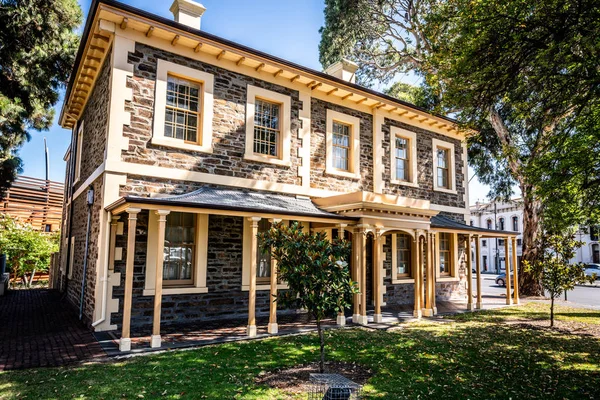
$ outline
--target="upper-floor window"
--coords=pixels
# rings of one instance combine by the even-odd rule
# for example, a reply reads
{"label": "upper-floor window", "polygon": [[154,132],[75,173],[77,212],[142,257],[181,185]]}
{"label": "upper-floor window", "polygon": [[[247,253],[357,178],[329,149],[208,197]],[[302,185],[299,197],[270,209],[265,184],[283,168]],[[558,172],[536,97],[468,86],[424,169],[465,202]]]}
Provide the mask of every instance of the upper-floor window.
{"label": "upper-floor window", "polygon": [[250,85],[247,87],[246,122],[246,138],[244,159],[285,166],[291,166],[290,156],[292,136],[291,131],[291,97],[280,93]]}
{"label": "upper-floor window", "polygon": [[518,232],[519,230],[519,221],[517,216],[513,216],[512,219],[513,231]]}
{"label": "upper-floor window", "polygon": [[171,212],[167,217],[165,232],[163,279],[165,285],[172,285],[191,284],[193,281],[194,259],[195,254],[196,224],[195,214],[176,212]]}
{"label": "upper-floor window", "polygon": [[279,157],[281,144],[280,113],[281,104],[279,104],[259,99],[257,99],[255,103],[254,126],[254,153],[275,157]]}
{"label": "upper-floor window", "polygon": [[521,246],[522,244],[522,240],[523,239],[519,238],[516,240],[518,246]]}
{"label": "upper-floor window", "polygon": [[432,139],[433,148],[434,190],[456,194],[455,171],[455,167],[454,144],[435,139]]}
{"label": "upper-floor window", "polygon": [[78,128],[77,133],[76,143],[75,160],[74,177],[73,184],[79,181],[81,176],[81,172],[83,144],[84,121],[81,121]]}
{"label": "upper-floor window", "polygon": [[493,229],[492,224],[492,220],[490,219],[489,218],[486,222],[487,229],[491,229],[489,230]]}
{"label": "upper-floor window", "polygon": [[487,240],[482,240],[482,247],[487,247]]}
{"label": "upper-floor window", "polygon": [[349,171],[350,158],[351,150],[350,146],[351,136],[351,126],[337,121],[333,121],[333,163],[333,168],[343,171]]}
{"label": "upper-floor window", "polygon": [[214,81],[213,75],[191,68],[160,59],[157,62],[157,72],[155,88],[155,100],[153,134],[151,144],[173,147],[196,151],[212,152],[213,97]]}
{"label": "upper-floor window", "polygon": [[418,187],[417,178],[417,162],[416,139],[416,133],[407,130],[392,126],[390,127],[391,139],[391,151],[390,156],[391,162],[390,166],[391,174],[391,183],[415,187]]}
{"label": "upper-floor window", "polygon": [[500,219],[499,217],[499,230],[504,231],[505,229],[505,219],[501,217]]}
{"label": "upper-floor window", "polygon": [[356,179],[360,178],[359,150],[360,124],[360,119],[355,117],[331,110],[327,110],[326,121],[326,173],[339,176]]}
{"label": "upper-floor window", "polygon": [[474,226],[474,220],[470,220],[470,226]]}
{"label": "upper-floor window", "polygon": [[177,139],[192,143],[197,143],[198,137],[199,122],[201,119],[201,84],[193,81],[168,75],[167,82],[165,121],[164,133],[165,137]]}
{"label": "upper-floor window", "polygon": [[504,246],[505,244],[505,240],[503,239],[498,239],[498,245],[500,246]]}
{"label": "upper-floor window", "polygon": [[599,240],[600,232],[599,226],[591,226],[589,227],[590,233],[590,240],[594,241],[598,241]]}

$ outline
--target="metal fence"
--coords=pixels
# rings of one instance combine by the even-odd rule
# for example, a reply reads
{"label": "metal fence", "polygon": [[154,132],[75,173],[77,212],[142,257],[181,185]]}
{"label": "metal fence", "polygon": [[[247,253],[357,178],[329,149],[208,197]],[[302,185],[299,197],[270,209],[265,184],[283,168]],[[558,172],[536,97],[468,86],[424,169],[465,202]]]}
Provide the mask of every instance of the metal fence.
{"label": "metal fence", "polygon": [[308,400],[353,400],[362,399],[362,386],[338,374],[310,374],[308,389]]}

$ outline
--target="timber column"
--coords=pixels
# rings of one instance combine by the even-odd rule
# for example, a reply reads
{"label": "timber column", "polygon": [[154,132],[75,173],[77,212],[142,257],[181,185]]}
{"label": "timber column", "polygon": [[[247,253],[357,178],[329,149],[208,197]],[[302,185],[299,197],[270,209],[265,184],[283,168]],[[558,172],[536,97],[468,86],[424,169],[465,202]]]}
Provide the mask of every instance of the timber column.
{"label": "timber column", "polygon": [[[360,282],[360,238],[362,234],[358,228],[355,228],[353,232],[352,243],[352,275],[353,281],[357,282],[359,290],[359,292],[362,288],[362,284]],[[353,308],[352,323],[358,323],[360,318],[360,293],[355,293],[353,296]]]}
{"label": "timber column", "polygon": [[158,216],[158,231],[156,255],[155,286],[154,306],[153,329],[151,339],[151,347],[156,348],[161,347],[160,322],[161,320],[162,294],[163,278],[164,256],[164,246],[166,222],[167,215],[171,212],[168,210],[159,210],[155,212]]}
{"label": "timber column", "polygon": [[475,235],[476,263],[476,268],[477,288],[477,292],[476,309],[482,309],[482,294],[481,281],[480,250],[480,237],[477,235]]}
{"label": "timber column", "polygon": [[514,291],[513,289],[514,294],[513,303],[518,305],[519,303],[520,305],[519,291],[518,264],[517,256],[517,252],[516,237],[512,237],[512,257],[513,261],[514,281]]}
{"label": "timber column", "polygon": [[[336,321],[338,326],[345,326],[346,324],[345,309],[344,311],[340,311],[337,316],[337,321]],[[339,224],[338,227],[338,238],[342,240],[346,239],[345,238],[345,228],[348,224]]]}
{"label": "timber column", "polygon": [[507,306],[512,304],[511,293],[511,276],[510,265],[509,248],[509,244],[510,238],[506,236],[505,241],[505,260],[506,282],[506,302]]}
{"label": "timber column", "polygon": [[360,264],[361,286],[361,314],[359,318],[359,324],[364,325],[368,325],[367,308],[367,303],[366,288],[367,284],[366,273],[366,249],[367,233],[364,228],[362,228],[359,237],[360,243],[359,252],[361,261]]}
{"label": "timber column", "polygon": [[123,316],[121,338],[119,342],[119,351],[131,351],[130,327],[131,317],[132,295],[133,274],[135,250],[137,215],[142,209],[136,208],[129,208],[125,211],[129,214],[128,221],[128,228],[126,264],[125,282],[123,308]]}
{"label": "timber column", "polygon": [[467,237],[466,253],[467,259],[467,269],[468,267],[467,276],[468,281],[467,284],[468,297],[467,300],[467,310],[474,310],[473,300],[472,273],[473,267],[473,263],[471,251],[472,235],[469,234]]}
{"label": "timber column", "polygon": [[251,239],[251,256],[249,272],[249,290],[248,313],[248,318],[247,335],[250,337],[255,337],[257,333],[255,313],[256,309],[256,282],[257,260],[257,244],[258,222],[262,219],[259,217],[250,217],[249,220],[251,224],[251,230],[252,234]]}
{"label": "timber column", "polygon": [[[275,259],[271,256],[271,262],[270,269],[271,267],[270,286],[270,310],[268,328],[268,333],[273,334],[278,333],[277,312],[277,297],[278,293],[277,282],[278,279],[277,274],[277,263]],[[269,221],[273,224],[281,222],[281,219],[273,219]]]}
{"label": "timber column", "polygon": [[425,307],[423,311],[423,316],[434,316],[433,302],[434,290],[435,290],[434,281],[433,275],[435,274],[433,263],[432,255],[434,252],[433,234],[427,231],[426,238],[427,238],[426,243],[427,248],[426,255],[426,286]]}
{"label": "timber column", "polygon": [[374,233],[374,246],[373,257],[374,285],[375,289],[374,294],[375,299],[374,322],[377,323],[382,323],[381,302],[381,272],[382,272],[381,265],[381,258],[382,249],[381,232],[378,228]]}
{"label": "timber column", "polygon": [[[422,262],[421,257],[420,233],[418,231],[414,231],[413,248],[412,262],[415,267],[414,276],[414,307],[413,316],[416,318],[422,318],[422,309],[421,305],[422,301],[422,294],[423,290],[422,286],[423,278]],[[392,270],[392,274],[396,273]]]}

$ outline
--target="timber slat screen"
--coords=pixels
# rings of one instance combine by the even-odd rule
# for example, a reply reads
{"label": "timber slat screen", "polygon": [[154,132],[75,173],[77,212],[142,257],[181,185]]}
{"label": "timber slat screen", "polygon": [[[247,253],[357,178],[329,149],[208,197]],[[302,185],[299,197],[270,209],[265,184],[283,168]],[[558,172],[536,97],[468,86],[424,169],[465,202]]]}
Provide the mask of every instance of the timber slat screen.
{"label": "timber slat screen", "polygon": [[2,206],[0,213],[5,214],[17,219],[22,222],[30,223],[34,228],[50,232],[60,229],[62,214],[62,209],[64,193],[64,187],[63,183],[41,179],[23,176],[18,176],[15,181],[2,199]]}

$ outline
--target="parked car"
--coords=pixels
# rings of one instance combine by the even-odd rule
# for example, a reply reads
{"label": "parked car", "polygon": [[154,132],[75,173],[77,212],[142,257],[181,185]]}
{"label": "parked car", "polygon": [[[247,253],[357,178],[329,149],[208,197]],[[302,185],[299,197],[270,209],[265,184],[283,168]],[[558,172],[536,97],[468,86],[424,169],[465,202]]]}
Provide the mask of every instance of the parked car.
{"label": "parked car", "polygon": [[591,264],[587,264],[585,267],[585,275],[587,276],[591,276],[596,275],[596,279],[600,279],[600,264],[596,264],[592,263]]}
{"label": "parked car", "polygon": [[[506,273],[500,273],[495,279],[495,283],[499,286],[501,286],[505,287],[506,285]],[[514,272],[511,276],[511,283],[514,283]]]}

